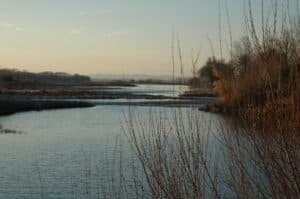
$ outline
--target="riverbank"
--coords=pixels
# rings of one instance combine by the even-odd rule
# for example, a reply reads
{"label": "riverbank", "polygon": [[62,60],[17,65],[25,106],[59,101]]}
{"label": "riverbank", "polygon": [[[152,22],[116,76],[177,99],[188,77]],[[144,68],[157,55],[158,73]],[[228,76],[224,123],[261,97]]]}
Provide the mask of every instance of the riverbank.
{"label": "riverbank", "polygon": [[63,100],[64,99],[175,99],[175,97],[166,96],[162,95],[140,94],[124,91],[115,91],[119,88],[107,88],[105,87],[100,89],[98,88],[95,89],[91,87],[83,87],[85,88],[59,89],[35,90],[14,90],[0,91],[0,95],[3,98],[9,98],[11,97],[19,99],[55,99],[55,100],[59,99]]}
{"label": "riverbank", "polygon": [[8,115],[13,114],[19,112],[32,111],[36,111],[54,109],[76,108],[84,108],[91,107],[95,106],[92,103],[79,101],[61,101],[57,100],[53,101],[47,100],[33,100],[25,99],[7,98],[5,99],[1,97],[0,100],[0,115]]}
{"label": "riverbank", "polygon": [[141,101],[127,99],[119,101],[120,100],[105,100],[101,101],[97,100],[87,100],[73,99],[69,100],[59,99],[37,99],[21,98],[14,96],[7,97],[0,96],[0,115],[8,115],[20,112],[31,111],[37,111],[53,109],[79,108],[85,108],[97,106],[138,106],[161,107],[195,107],[203,110],[215,99],[212,97],[203,97],[195,99],[178,99],[156,100],[151,99],[149,100],[145,99]]}
{"label": "riverbank", "polygon": [[79,108],[95,106],[108,106],[112,105],[121,106],[144,106],[173,107],[194,107],[196,108],[203,107],[214,101],[215,96],[211,95],[205,95],[192,93],[186,88],[176,88],[172,85],[167,86],[163,85],[146,85],[123,86],[114,84],[112,85],[100,85],[98,84],[69,86],[52,88],[13,89],[8,89],[0,91],[0,115],[10,114],[19,112],[51,109],[72,108]]}
{"label": "riverbank", "polygon": [[117,95],[112,96],[107,94],[101,97],[100,96],[96,97],[84,95],[74,95],[74,92],[71,96],[69,95],[40,95],[24,93],[25,94],[4,95],[0,95],[0,115],[7,115],[16,113],[20,112],[31,111],[37,111],[53,109],[78,108],[84,108],[96,106],[128,106],[171,107],[193,107],[197,108],[202,109],[207,106],[214,101],[215,97],[169,97],[165,96],[145,95],[133,95],[135,94],[121,95],[117,96]]}

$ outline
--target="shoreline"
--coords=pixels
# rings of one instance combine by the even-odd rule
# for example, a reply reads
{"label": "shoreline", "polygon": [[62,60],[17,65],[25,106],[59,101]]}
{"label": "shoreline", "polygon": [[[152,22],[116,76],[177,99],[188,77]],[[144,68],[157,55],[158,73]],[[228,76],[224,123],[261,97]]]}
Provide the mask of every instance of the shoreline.
{"label": "shoreline", "polygon": [[21,112],[34,111],[51,110],[56,109],[77,108],[83,108],[94,107],[95,105],[91,103],[87,102],[79,101],[60,101],[62,100],[57,101],[37,100],[23,100],[25,99],[13,100],[8,101],[6,100],[0,99],[0,116],[10,115]]}
{"label": "shoreline", "polygon": [[[106,100],[112,98],[106,98],[96,99],[90,98],[86,99],[78,98],[50,98],[44,97],[40,98],[36,97],[34,98],[15,96],[0,96],[0,116],[10,115],[21,112],[34,111],[51,110],[56,109],[79,108],[88,108],[98,106],[130,106],[169,107],[173,108],[180,107],[194,107],[200,109],[201,107],[205,107],[216,98],[210,97],[188,98],[179,98],[173,99],[168,98],[164,99],[160,98],[155,99],[153,98],[113,98],[112,101],[92,101],[95,100]],[[124,99],[124,101],[113,101],[118,99]],[[133,101],[137,99],[141,99],[145,101]]]}
{"label": "shoreline", "polygon": [[107,106],[111,105],[122,106],[136,106],[179,107],[193,107],[201,109],[201,108],[205,107],[215,99],[215,96],[206,94],[202,95],[197,95],[187,92],[177,96],[156,95],[150,94],[142,94],[124,91],[118,91],[113,89],[107,85],[101,88],[97,88],[98,84],[96,85],[78,85],[75,87],[68,87],[41,89],[24,89],[16,90],[18,89],[4,90],[0,91],[0,116],[13,114],[15,113],[29,111],[37,111],[54,109],[77,108],[84,108],[98,106]]}

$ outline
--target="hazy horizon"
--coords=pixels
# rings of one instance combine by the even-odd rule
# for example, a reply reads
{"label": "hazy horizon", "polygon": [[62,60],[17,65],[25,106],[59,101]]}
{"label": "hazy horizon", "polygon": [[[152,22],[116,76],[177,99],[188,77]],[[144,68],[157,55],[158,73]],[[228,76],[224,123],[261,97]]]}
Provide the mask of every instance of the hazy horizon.
{"label": "hazy horizon", "polygon": [[[49,71],[59,71],[71,73],[90,74],[136,74],[163,75],[172,74],[172,34],[175,33],[175,37],[180,39],[185,67],[185,74],[191,74],[191,57],[200,52],[199,66],[205,62],[208,56],[212,56],[209,40],[211,40],[215,55],[219,57],[218,42],[218,0],[211,1],[207,0],[199,1],[195,0],[181,1],[177,0],[157,1],[141,1],[134,0],[129,3],[119,0],[110,1],[98,0],[85,1],[81,0],[40,0],[30,0],[24,1],[12,0],[8,1],[0,0],[0,39],[1,43],[0,48],[1,57],[0,65],[6,68],[15,68],[34,72]],[[243,33],[244,1],[227,0],[230,17],[230,21],[234,40],[238,40]],[[228,30],[225,1],[221,0],[222,35],[224,42],[223,46],[224,58],[228,53]],[[260,19],[259,11],[260,0],[253,0],[253,10],[258,22]],[[290,2],[292,9],[297,9],[295,0]],[[265,7],[270,7],[272,1],[267,1]]]}

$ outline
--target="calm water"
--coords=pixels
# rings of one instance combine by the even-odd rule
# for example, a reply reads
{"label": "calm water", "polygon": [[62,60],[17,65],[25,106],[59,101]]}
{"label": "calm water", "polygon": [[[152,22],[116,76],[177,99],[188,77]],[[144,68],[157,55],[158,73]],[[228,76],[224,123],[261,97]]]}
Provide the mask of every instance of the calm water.
{"label": "calm water", "polygon": [[[99,188],[98,184],[107,184],[106,174],[116,163],[114,163],[115,140],[122,134],[122,124],[124,124],[124,116],[128,111],[128,107],[122,106],[97,106],[93,108],[57,110],[21,113],[9,116],[0,117],[0,123],[3,128],[19,131],[19,133],[0,134],[0,198],[72,198],[75,196],[82,198],[86,193],[87,188],[93,192],[92,196],[96,197]],[[146,117],[149,113],[149,107],[130,107],[137,113]],[[125,143],[123,149],[125,160],[127,157],[128,162],[125,161],[125,167],[131,161],[130,150]],[[216,118],[216,116],[206,113],[199,112],[202,118]],[[159,108],[160,111],[171,112],[172,108]]]}
{"label": "calm water", "polygon": [[139,94],[146,94],[157,95],[174,96],[178,96],[179,94],[183,94],[183,92],[188,90],[188,87],[184,85],[167,85],[149,84],[139,84],[138,86],[134,87],[121,88],[119,89],[114,90],[114,91],[125,92],[129,92]]}

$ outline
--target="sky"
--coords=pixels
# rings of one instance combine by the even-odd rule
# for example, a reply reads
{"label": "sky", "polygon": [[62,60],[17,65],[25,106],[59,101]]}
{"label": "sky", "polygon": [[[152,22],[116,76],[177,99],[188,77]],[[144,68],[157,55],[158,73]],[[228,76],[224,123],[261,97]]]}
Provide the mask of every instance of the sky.
{"label": "sky", "polygon": [[[37,72],[42,71],[60,71],[72,73],[91,74],[137,74],[166,75],[172,73],[172,35],[180,40],[185,74],[191,74],[192,70],[191,63],[192,57],[199,53],[199,68],[207,58],[212,55],[211,45],[216,55],[220,54],[218,50],[218,0],[77,0],[0,0],[0,63],[1,67]],[[237,41],[243,33],[244,0],[227,0],[233,37]],[[228,44],[228,28],[227,24],[225,0],[221,0],[222,32],[223,45]],[[259,0],[253,0],[254,13],[259,11]],[[224,54],[228,53],[228,48],[224,47]],[[296,0],[290,2],[294,7]]]}

